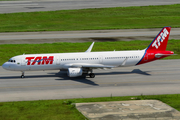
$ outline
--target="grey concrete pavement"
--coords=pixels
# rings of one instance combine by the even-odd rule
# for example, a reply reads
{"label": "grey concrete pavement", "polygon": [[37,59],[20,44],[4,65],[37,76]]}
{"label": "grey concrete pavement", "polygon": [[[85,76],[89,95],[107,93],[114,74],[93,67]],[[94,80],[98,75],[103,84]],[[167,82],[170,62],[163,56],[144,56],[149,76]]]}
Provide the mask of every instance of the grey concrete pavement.
{"label": "grey concrete pavement", "polygon": [[[9,33],[0,33],[0,44],[17,44],[28,43],[32,44],[43,43],[64,42],[76,42],[99,41],[116,41],[127,40],[125,41],[134,40],[153,40],[162,28],[158,28],[154,29],[132,29],[112,30],[96,30],[76,31],[64,31],[44,32],[21,32],[15,33],[17,32]],[[170,39],[180,39],[180,28],[172,28],[170,35]]]}
{"label": "grey concrete pavement", "polygon": [[120,96],[145,95],[170,94],[180,94],[180,59],[176,60],[162,60],[156,61],[142,65],[130,67],[123,67],[115,69],[109,70],[93,70],[96,75],[96,78],[83,77],[71,78],[67,77],[66,72],[62,72],[51,70],[53,71],[39,71],[25,72],[26,79],[20,79],[21,72],[6,71],[0,67],[0,102],[5,101],[16,101],[33,100],[56,99],[78,98],[101,97]]}
{"label": "grey concrete pavement", "polygon": [[127,101],[101,102],[81,103],[76,103],[76,106],[79,111],[90,120],[179,120],[180,118],[180,112],[160,101],[156,100],[137,100],[135,101]]}
{"label": "grey concrete pavement", "polygon": [[180,3],[180,1],[178,0],[138,0],[52,0],[54,1],[48,0],[26,0],[22,1],[0,1],[0,13],[10,13],[21,12],[25,12],[44,11],[48,11],[63,10],[76,9],[95,8],[113,7],[117,7],[136,6],[140,6],[159,5],[176,4]]}

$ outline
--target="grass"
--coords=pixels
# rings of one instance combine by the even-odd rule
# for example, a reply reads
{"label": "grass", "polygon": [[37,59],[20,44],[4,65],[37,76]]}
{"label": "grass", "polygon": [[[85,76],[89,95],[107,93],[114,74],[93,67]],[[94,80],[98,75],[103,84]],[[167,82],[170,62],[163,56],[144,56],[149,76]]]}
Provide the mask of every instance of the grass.
{"label": "grass", "polygon": [[135,100],[148,100],[150,99],[159,100],[163,102],[180,111],[180,104],[179,106],[180,100],[180,94],[175,94],[171,95],[147,95],[135,96],[115,97],[109,96],[111,97],[93,98],[86,98],[74,99],[54,100],[46,100],[32,101],[12,102],[1,102],[0,105],[0,119],[3,120],[18,120],[16,119],[23,120],[37,120],[41,119],[46,120],[85,120],[86,118],[79,112],[77,110],[74,103],[92,102],[96,102],[115,101],[119,101],[132,100],[132,98]]}
{"label": "grass", "polygon": [[[85,43],[54,43],[50,44],[46,43],[42,44],[8,44],[0,45],[0,65],[1,65],[12,57],[18,55],[22,55],[23,53],[28,54],[50,53],[59,53],[78,52],[82,52],[86,51],[91,44],[91,42],[87,42]],[[137,41],[125,41],[107,42],[96,42],[92,50],[93,51],[112,51],[114,50],[118,51],[125,50],[141,50],[146,48],[151,42],[152,41],[141,41],[135,40]],[[167,50],[172,51],[174,51],[175,54],[178,54],[179,55],[171,56],[164,59],[180,59],[180,40],[170,40],[168,41]]]}
{"label": "grass", "polygon": [[180,27],[180,4],[176,4],[174,5],[149,6],[124,7],[106,8],[101,8],[74,10],[68,10],[54,11],[42,12],[20,13],[12,13],[0,14],[0,32],[11,32],[34,31],[61,31],[76,30],[80,30],[115,29],[120,29],[153,28],[161,28],[165,26]]}
{"label": "grass", "polygon": [[4,103],[0,103],[0,119],[3,120],[80,120],[84,119],[85,120],[85,117],[78,112],[75,108],[69,105],[65,104],[64,105],[62,100],[58,100],[56,101],[50,100],[52,101],[34,101],[14,102]]}
{"label": "grass", "polygon": [[[104,29],[121,29],[144,28],[160,28],[165,26],[180,27],[179,20],[180,22],[180,4],[175,5],[157,6],[129,7],[107,8],[94,9],[72,10],[55,11],[45,12],[19,13],[4,14],[0,14],[0,32],[39,31],[50,31],[81,30]],[[40,119],[47,120],[54,119],[52,120],[66,119],[75,120],[86,119],[82,114],[77,111],[73,103],[88,102],[116,101],[131,100],[132,97],[136,100],[140,100],[155,99],[159,100],[167,104],[180,111],[180,97],[179,93],[174,95],[152,95],[148,96],[144,95],[138,96],[114,97],[94,98],[74,99],[62,100],[28,101],[18,102],[0,102],[0,119],[5,120],[14,120],[18,119],[29,120],[35,120]],[[0,66],[6,61],[13,56],[19,55],[25,53],[27,54],[32,53],[51,53],[74,52],[82,52],[86,50],[91,43],[90,42],[86,43],[64,43],[40,44],[19,44],[15,45],[11,44],[7,45],[0,45]],[[147,47],[152,41],[119,41],[117,42],[96,42],[93,51],[104,51],[123,50],[132,50],[143,49]],[[180,40],[170,40],[166,49],[172,51],[179,55],[166,58],[168,59],[180,59]]]}

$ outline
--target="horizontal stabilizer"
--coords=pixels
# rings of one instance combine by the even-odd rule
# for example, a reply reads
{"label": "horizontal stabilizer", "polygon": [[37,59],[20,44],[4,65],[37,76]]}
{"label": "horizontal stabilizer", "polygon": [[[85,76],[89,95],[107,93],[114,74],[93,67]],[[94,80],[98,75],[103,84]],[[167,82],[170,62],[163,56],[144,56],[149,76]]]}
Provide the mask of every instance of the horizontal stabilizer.
{"label": "horizontal stabilizer", "polygon": [[165,56],[176,55],[178,54],[163,54],[159,53],[154,55],[156,56],[154,57],[159,58]]}

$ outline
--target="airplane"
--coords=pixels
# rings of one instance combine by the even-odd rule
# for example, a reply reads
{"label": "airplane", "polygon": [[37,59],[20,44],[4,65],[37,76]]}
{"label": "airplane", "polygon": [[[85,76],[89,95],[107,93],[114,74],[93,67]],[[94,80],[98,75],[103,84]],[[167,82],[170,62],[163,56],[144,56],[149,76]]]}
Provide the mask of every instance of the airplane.
{"label": "airplane", "polygon": [[63,53],[41,54],[26,54],[16,56],[11,58],[1,66],[6,70],[17,71],[21,71],[22,73],[21,78],[25,78],[24,73],[26,71],[47,70],[67,70],[67,75],[70,77],[76,77],[84,75],[82,74],[84,73],[89,74],[90,79],[91,78],[95,78],[95,74],[93,73],[93,69],[103,69],[110,68],[108,69],[119,67],[134,66],[139,65],[163,58],[171,55],[175,55],[173,51],[166,51],[166,47],[168,42],[169,37],[171,28],[170,26],[162,28],[162,29],[146,49],[142,50],[120,51],[111,51],[95,52],[91,52],[92,48],[93,48],[94,42],[90,45],[90,46],[85,52],[69,53]]}

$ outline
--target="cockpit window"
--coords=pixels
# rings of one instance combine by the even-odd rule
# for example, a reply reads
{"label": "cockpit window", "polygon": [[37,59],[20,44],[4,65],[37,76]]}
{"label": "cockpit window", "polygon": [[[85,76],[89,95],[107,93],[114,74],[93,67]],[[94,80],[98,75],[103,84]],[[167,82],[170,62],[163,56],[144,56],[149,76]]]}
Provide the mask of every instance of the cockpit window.
{"label": "cockpit window", "polygon": [[15,63],[17,61],[13,60],[8,60],[8,62],[14,62]]}

